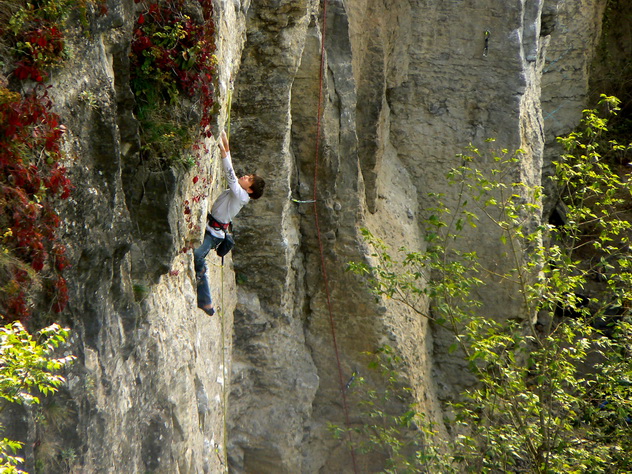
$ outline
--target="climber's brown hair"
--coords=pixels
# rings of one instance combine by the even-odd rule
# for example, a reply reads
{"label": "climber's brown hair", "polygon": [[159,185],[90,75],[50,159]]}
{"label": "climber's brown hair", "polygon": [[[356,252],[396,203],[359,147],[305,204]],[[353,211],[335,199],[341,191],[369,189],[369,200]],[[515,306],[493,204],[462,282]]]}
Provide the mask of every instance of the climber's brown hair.
{"label": "climber's brown hair", "polygon": [[262,196],[265,187],[265,183],[264,179],[257,175],[252,175],[253,181],[250,187],[251,192],[252,191],[249,195],[251,199],[258,199]]}

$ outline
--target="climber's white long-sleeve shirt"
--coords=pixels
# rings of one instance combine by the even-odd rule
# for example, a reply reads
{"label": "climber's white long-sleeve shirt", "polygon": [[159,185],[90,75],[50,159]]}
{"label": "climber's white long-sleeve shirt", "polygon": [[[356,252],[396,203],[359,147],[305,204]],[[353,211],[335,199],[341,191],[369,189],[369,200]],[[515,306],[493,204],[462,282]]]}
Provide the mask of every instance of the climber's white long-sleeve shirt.
{"label": "climber's white long-sleeve shirt", "polygon": [[[227,153],[225,158],[222,159],[225,176],[229,187],[224,191],[220,195],[215,201],[211,210],[211,214],[219,223],[230,223],[244,205],[248,203],[250,199],[248,192],[242,188],[234,171],[230,153]],[[214,229],[207,223],[206,229],[214,236],[222,239],[226,236],[223,230]]]}

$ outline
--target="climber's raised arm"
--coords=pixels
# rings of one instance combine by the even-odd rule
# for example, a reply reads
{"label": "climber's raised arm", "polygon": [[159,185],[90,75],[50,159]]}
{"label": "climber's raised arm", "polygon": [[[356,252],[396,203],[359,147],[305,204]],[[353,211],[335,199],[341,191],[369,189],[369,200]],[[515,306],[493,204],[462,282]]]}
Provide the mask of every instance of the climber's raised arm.
{"label": "climber's raised arm", "polygon": [[219,147],[221,152],[222,158],[226,158],[229,153],[230,153],[229,140],[225,131],[223,130],[221,131],[219,142]]}
{"label": "climber's raised arm", "polygon": [[230,151],[229,141],[225,131],[222,131],[218,142],[222,157],[222,163],[226,180],[230,191],[234,196],[242,205],[248,202],[250,198],[249,195],[252,191],[249,190],[251,183],[246,183],[244,177],[238,179],[234,171]]}

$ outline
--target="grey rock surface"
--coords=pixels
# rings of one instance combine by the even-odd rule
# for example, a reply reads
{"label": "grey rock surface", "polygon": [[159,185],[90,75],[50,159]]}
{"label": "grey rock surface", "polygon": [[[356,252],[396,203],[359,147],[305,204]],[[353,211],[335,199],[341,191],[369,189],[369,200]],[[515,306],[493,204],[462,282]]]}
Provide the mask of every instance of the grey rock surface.
{"label": "grey rock surface", "polygon": [[[74,160],[66,164],[77,189],[63,212],[64,238],[73,267],[69,275],[71,299],[67,315],[74,331],[71,350],[79,357],[61,397],[70,408],[60,440],[78,454],[73,472],[217,473],[226,471],[249,473],[353,473],[351,450],[330,434],[330,425],[356,427],[365,420],[359,404],[364,390],[383,387],[383,380],[368,370],[369,353],[386,344],[398,351],[412,400],[444,434],[442,403],[468,383],[461,360],[449,353],[450,337],[413,312],[391,300],[376,300],[362,279],[346,270],[348,262],[370,262],[372,257],[360,230],[365,227],[392,246],[423,250],[426,210],[434,204],[427,193],[445,193],[448,203],[457,197],[444,178],[468,143],[484,148],[486,138],[495,138],[499,147],[525,150],[511,177],[539,186],[555,151],[554,137],[575,127],[588,98],[589,66],[596,53],[605,0],[487,0],[483,1],[395,0],[327,0],[327,23],[322,24],[323,2],[315,0],[215,0],[218,67],[216,135],[227,123],[230,108],[231,148],[236,169],[261,174],[268,184],[263,198],[245,207],[233,224],[237,245],[222,269],[219,259],[209,256],[212,286],[222,317],[209,318],[196,307],[192,254],[181,249],[199,244],[208,205],[223,188],[216,144],[212,138],[198,168],[156,170],[140,161],[138,129],[129,82],[129,51],[135,6],[133,1],[110,2],[108,14],[95,23],[91,37],[75,37],[70,65],[54,74],[52,94],[69,130],[66,146]],[[491,224],[483,222],[466,240],[488,267],[501,271],[511,264],[498,247],[498,235]],[[490,280],[480,294],[490,317],[515,317],[521,307],[515,288]],[[380,454],[355,455],[357,472],[372,472],[384,466]],[[342,389],[356,372],[366,378],[366,386]],[[319,73],[323,37],[325,68],[321,86]],[[92,106],[80,97],[86,90],[93,96]],[[322,121],[318,122],[319,96],[322,92]],[[190,218],[184,215],[185,202],[192,204]],[[195,185],[193,176],[209,177]]]}

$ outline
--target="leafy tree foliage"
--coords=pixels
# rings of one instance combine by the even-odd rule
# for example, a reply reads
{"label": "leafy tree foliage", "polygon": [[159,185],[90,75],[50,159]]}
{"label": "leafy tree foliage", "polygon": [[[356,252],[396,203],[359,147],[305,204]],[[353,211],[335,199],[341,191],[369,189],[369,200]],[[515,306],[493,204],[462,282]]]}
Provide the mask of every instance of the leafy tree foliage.
{"label": "leafy tree foliage", "polygon": [[[363,429],[365,441],[389,455],[386,472],[587,472],[598,473],[627,472],[632,463],[632,326],[629,319],[632,300],[632,258],[629,247],[632,186],[620,165],[620,155],[631,149],[608,138],[607,120],[593,110],[585,110],[581,129],[559,140],[565,151],[555,165],[560,214],[556,224],[540,224],[542,190],[511,179],[522,151],[501,150],[490,159],[471,146],[461,157],[462,164],[450,172],[448,178],[460,190],[455,205],[441,204],[442,196],[433,196],[439,203],[426,220],[427,244],[425,252],[393,251],[367,231],[365,235],[375,250],[372,264],[351,264],[352,271],[366,275],[377,296],[395,299],[453,334],[455,356],[464,356],[477,383],[448,406],[453,417],[447,423],[452,439],[443,440],[415,409],[393,417],[380,410],[373,393],[368,393],[369,414],[382,422]],[[463,230],[476,227],[481,219],[488,219],[498,228],[499,248],[515,263],[507,272],[487,269],[474,251],[464,251]],[[503,318],[490,318],[474,290],[491,278],[517,286],[521,311]],[[394,383],[392,350],[383,348],[377,355],[377,365],[387,372],[389,384]],[[618,100],[603,95],[600,104],[616,114]],[[401,389],[384,392],[387,397],[401,396]],[[409,425],[417,426],[416,437],[410,438]]]}
{"label": "leafy tree foliage", "polygon": [[[28,332],[19,321],[0,327],[0,397],[8,402],[28,405],[40,403],[39,394],[46,395],[56,392],[65,379],[58,373],[74,359],[74,355],[56,358],[54,354],[58,347],[66,341],[69,334],[68,330],[54,324],[39,331],[35,337]],[[14,454],[22,447],[22,443],[3,438],[0,442],[0,472],[7,473],[22,473],[17,467],[24,460]]]}

